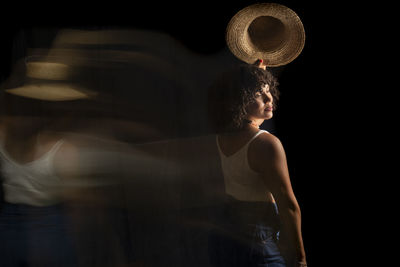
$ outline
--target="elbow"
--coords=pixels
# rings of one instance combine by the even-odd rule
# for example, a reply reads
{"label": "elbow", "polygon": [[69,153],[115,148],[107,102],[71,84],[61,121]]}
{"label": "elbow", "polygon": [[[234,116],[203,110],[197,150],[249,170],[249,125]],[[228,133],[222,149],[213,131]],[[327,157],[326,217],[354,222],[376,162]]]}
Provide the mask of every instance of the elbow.
{"label": "elbow", "polygon": [[299,214],[299,216],[301,212],[300,207],[296,198],[293,194],[289,194],[291,193],[286,191],[282,191],[277,194],[276,193],[276,198],[278,206],[279,211],[282,213]]}
{"label": "elbow", "polygon": [[291,212],[296,213],[301,213],[300,207],[297,201],[293,201],[289,203],[288,207]]}
{"label": "elbow", "polygon": [[287,201],[284,206],[281,212],[286,213],[286,212],[293,215],[297,215],[300,216],[301,214],[300,206],[299,205],[297,201]]}

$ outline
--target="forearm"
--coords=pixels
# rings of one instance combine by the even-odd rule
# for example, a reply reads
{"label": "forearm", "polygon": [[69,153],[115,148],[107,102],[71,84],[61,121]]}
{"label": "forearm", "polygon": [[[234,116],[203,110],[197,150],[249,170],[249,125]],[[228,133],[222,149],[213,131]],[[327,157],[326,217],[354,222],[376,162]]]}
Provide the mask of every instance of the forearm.
{"label": "forearm", "polygon": [[293,207],[280,209],[280,215],[282,223],[282,228],[283,226],[282,232],[286,234],[287,238],[287,242],[291,242],[287,245],[293,249],[296,257],[296,260],[300,262],[306,262],[306,258],[304,246],[302,237],[301,226],[301,211],[298,205],[294,205]]}
{"label": "forearm", "polygon": [[109,143],[99,144],[70,145],[58,153],[54,162],[55,170],[58,176],[64,178],[65,185],[76,186],[101,186],[125,182],[132,180],[138,181],[139,178],[144,182],[150,179],[173,179],[179,165],[177,160],[172,160],[164,153],[149,152],[144,149]]}

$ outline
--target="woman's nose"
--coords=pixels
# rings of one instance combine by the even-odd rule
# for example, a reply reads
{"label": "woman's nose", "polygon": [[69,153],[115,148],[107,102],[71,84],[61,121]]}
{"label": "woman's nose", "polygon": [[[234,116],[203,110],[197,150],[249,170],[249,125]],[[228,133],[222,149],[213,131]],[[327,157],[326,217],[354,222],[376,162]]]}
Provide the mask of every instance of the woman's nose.
{"label": "woman's nose", "polygon": [[262,99],[264,99],[264,103],[272,102],[272,96],[268,95],[269,94],[264,94],[264,98]]}

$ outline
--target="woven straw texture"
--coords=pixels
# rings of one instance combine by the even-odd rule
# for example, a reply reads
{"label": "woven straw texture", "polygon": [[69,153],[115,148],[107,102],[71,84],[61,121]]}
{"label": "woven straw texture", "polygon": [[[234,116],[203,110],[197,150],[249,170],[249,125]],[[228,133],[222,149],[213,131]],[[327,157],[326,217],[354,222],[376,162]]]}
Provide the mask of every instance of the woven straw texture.
{"label": "woven straw texture", "polygon": [[238,58],[247,63],[252,64],[258,59],[262,59],[266,62],[267,66],[273,67],[285,65],[294,60],[301,52],[305,43],[305,33],[303,25],[297,14],[292,10],[285,6],[274,3],[262,3],[249,6],[239,11],[230,21],[226,30],[226,42],[231,52]]}

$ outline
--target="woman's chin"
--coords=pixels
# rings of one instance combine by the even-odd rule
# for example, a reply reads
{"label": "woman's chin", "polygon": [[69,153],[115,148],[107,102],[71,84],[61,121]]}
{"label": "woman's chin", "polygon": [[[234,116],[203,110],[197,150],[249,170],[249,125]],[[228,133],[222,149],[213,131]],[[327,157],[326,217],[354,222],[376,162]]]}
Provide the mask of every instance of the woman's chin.
{"label": "woman's chin", "polygon": [[273,116],[273,112],[269,112],[265,114],[264,119],[267,120],[271,119]]}

